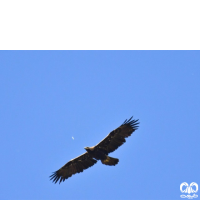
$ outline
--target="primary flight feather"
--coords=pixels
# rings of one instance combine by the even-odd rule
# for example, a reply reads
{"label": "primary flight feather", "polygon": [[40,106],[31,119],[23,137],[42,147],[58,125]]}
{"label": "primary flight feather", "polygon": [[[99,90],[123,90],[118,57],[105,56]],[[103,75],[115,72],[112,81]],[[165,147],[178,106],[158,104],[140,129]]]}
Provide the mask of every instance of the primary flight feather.
{"label": "primary flight feather", "polygon": [[125,138],[130,136],[135,130],[137,130],[139,124],[138,120],[132,120],[132,116],[129,120],[125,120],[123,124],[116,129],[111,132],[99,143],[95,146],[91,147],[85,147],[86,152],[83,154],[71,160],[58,170],[54,172],[53,173],[50,177],[50,180],[53,180],[55,183],[64,181],[70,177],[74,174],[79,173],[88,168],[94,165],[99,160],[101,160],[102,164],[108,165],[112,166],[117,164],[120,160],[116,158],[109,157],[108,154],[114,151],[120,146],[124,143],[126,142]]}

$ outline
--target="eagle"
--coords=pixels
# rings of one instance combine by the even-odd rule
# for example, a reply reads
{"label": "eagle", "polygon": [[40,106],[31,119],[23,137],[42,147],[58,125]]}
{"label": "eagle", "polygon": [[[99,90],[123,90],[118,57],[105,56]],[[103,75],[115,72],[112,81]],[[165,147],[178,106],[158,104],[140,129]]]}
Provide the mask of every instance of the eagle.
{"label": "eagle", "polygon": [[132,120],[132,116],[128,121],[127,119],[122,123],[123,124],[111,132],[101,141],[95,146],[91,147],[85,147],[86,152],[83,154],[71,160],[58,170],[54,172],[53,173],[50,177],[50,181],[51,180],[55,183],[59,182],[60,184],[63,180],[63,182],[74,174],[79,173],[97,163],[98,160],[101,160],[102,164],[111,166],[115,166],[119,161],[119,159],[108,156],[108,154],[114,151],[120,146],[127,141],[124,139],[128,137],[139,127],[138,124],[139,124],[138,119],[136,120]]}

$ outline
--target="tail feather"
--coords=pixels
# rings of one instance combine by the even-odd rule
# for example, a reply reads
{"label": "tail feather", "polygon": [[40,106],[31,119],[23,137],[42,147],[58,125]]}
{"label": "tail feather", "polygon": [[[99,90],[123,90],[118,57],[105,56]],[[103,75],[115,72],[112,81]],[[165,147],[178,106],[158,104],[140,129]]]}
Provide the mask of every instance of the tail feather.
{"label": "tail feather", "polygon": [[119,159],[110,157],[108,156],[106,156],[106,159],[102,160],[101,159],[102,164],[108,165],[112,166],[117,164],[119,161]]}

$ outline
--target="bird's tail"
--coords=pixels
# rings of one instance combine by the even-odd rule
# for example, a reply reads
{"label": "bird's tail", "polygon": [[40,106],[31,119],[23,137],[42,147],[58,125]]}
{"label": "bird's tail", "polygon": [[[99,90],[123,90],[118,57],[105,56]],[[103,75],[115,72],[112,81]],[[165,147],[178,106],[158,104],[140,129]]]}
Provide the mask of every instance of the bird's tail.
{"label": "bird's tail", "polygon": [[112,166],[117,164],[119,161],[119,159],[110,157],[108,156],[106,156],[106,159],[102,160],[101,159],[102,164],[108,165]]}

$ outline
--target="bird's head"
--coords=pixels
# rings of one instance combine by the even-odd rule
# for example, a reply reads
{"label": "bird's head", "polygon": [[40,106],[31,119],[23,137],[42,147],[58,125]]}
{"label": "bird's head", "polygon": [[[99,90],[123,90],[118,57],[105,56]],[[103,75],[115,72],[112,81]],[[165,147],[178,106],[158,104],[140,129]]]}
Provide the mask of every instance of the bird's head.
{"label": "bird's head", "polygon": [[92,149],[89,147],[84,147],[84,148],[87,152],[91,152]]}
{"label": "bird's head", "polygon": [[84,147],[84,148],[86,151],[89,150],[89,147]]}

